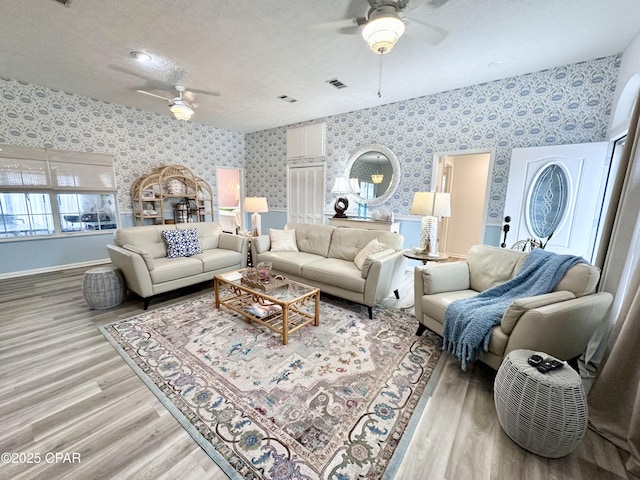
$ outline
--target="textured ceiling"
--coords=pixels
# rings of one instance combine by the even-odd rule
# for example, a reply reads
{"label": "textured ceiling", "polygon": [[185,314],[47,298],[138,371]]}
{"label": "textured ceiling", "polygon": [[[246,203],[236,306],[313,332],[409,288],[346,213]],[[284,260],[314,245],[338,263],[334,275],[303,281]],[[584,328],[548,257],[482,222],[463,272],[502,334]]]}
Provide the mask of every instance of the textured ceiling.
{"label": "textured ceiling", "polygon": [[[359,33],[349,34],[351,18],[367,14],[367,0],[138,0],[132,1],[72,0],[67,8],[52,0],[0,0],[0,76],[159,113],[170,115],[165,101],[136,93],[137,88],[173,98],[175,84],[220,95],[194,94],[199,107],[191,121],[234,131],[251,132],[434,93],[622,52],[640,29],[640,8],[637,0],[411,0],[403,15],[407,17],[406,32],[392,52],[383,58],[381,99],[378,95],[379,57],[371,52]],[[128,55],[135,50],[149,53],[154,60],[144,65]],[[325,82],[336,77],[348,87],[339,90]],[[284,94],[299,101],[291,104],[277,98]],[[435,39],[444,31],[445,39],[434,45]]]}

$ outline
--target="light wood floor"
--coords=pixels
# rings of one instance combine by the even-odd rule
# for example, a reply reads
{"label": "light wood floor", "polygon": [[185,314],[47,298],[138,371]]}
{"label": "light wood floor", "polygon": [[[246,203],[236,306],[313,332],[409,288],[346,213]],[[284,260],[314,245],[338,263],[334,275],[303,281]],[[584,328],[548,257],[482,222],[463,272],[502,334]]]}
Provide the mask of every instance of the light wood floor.
{"label": "light wood floor", "polygon": [[[0,479],[195,479],[218,479],[226,477],[144,385],[103,337],[96,327],[142,312],[142,300],[132,294],[121,306],[107,310],[90,310],[83,300],[81,289],[84,268],[0,281],[0,452],[15,452],[18,463],[0,463]],[[565,458],[550,460],[528,453],[513,443],[503,432],[498,424],[493,403],[492,385],[495,372],[482,365],[475,365],[465,372],[448,356],[444,354],[441,375],[397,474],[396,479],[477,479],[506,480],[571,479],[618,480],[627,478],[617,449],[591,431],[576,451]],[[413,303],[411,275],[407,275],[399,301],[392,297],[385,301],[390,307],[407,307]],[[173,294],[151,303],[151,310],[198,294],[193,292]]]}

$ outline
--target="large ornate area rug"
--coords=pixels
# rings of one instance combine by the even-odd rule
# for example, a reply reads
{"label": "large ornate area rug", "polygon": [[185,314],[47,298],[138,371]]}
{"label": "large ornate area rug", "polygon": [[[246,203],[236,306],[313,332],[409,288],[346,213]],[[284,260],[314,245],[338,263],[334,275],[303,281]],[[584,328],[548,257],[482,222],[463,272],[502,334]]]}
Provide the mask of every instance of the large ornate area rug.
{"label": "large ornate area rug", "polygon": [[441,353],[441,339],[430,332],[416,338],[417,321],[413,315],[389,308],[374,308],[374,320],[369,320],[365,307],[322,296],[320,326],[309,325],[290,336],[288,345],[283,345],[279,335],[226,309],[216,310],[213,295],[206,295],[164,308],[149,311],[102,328],[103,333],[136,372],[201,446],[230,478],[323,479],[392,478],[432,388],[427,386]]}

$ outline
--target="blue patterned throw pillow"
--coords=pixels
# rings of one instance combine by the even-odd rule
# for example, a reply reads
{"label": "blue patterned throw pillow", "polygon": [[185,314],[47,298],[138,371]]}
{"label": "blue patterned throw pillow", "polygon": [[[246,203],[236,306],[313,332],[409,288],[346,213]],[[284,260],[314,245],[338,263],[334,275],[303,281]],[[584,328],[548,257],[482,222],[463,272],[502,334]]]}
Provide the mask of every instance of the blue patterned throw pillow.
{"label": "blue patterned throw pillow", "polygon": [[162,231],[162,235],[167,245],[167,258],[171,258],[188,257],[202,252],[198,238],[196,229],[185,229],[183,230],[166,230]]}

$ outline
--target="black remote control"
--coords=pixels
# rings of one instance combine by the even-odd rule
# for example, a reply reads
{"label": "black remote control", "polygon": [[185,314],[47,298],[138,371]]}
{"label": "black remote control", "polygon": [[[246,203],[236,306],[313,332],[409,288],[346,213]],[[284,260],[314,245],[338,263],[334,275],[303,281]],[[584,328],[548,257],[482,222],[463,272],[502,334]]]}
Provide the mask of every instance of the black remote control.
{"label": "black remote control", "polygon": [[556,369],[564,367],[564,363],[554,359],[549,359],[551,360],[546,360],[542,363],[538,365],[537,366],[536,368],[542,373],[548,373],[546,372]]}

